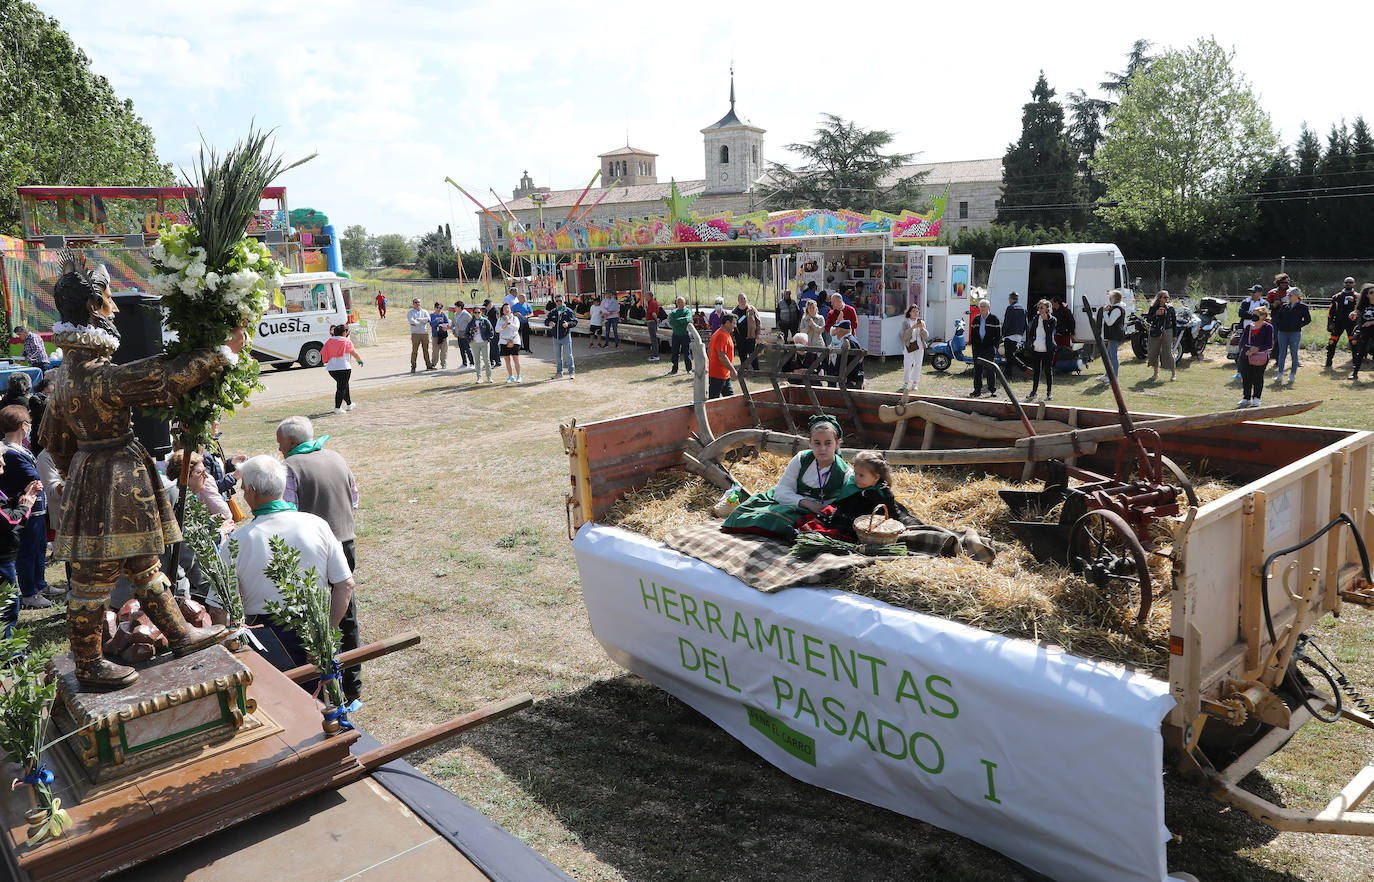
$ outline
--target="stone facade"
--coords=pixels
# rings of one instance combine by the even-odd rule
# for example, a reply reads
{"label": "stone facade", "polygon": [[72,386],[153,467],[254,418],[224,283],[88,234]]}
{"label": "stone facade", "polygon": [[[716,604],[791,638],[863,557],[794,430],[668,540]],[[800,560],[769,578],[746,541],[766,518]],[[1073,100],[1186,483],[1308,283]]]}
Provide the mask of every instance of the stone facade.
{"label": "stone facade", "polygon": [[940,196],[948,184],[949,192],[942,230],[954,235],[964,230],[983,228],[991,225],[996,216],[1002,188],[1002,163],[1000,157],[988,159],[905,165],[889,178],[924,171],[928,172],[922,189],[925,194],[933,198]]}

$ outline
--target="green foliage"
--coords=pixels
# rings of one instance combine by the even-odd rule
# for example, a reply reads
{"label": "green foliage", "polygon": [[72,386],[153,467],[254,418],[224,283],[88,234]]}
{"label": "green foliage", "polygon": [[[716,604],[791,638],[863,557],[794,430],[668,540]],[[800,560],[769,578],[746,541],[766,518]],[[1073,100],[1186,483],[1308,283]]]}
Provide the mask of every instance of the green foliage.
{"label": "green foliage", "polygon": [[[50,706],[56,695],[57,682],[45,676],[43,659],[29,654],[30,631],[23,627],[15,627],[9,638],[0,638],[0,664],[4,665],[5,688],[0,689],[0,748],[8,760],[21,766],[25,772],[32,772],[39,767],[48,723]],[[0,583],[0,610],[18,601],[19,588],[11,583]],[[40,804],[51,809],[52,793],[46,783],[40,781],[33,784],[38,795]]]}
{"label": "green foliage", "polygon": [[21,233],[18,196],[14,188],[25,185],[171,185],[174,181],[170,166],[159,162],[152,133],[135,112],[131,101],[119,99],[106,79],[91,72],[89,58],[71,40],[58,23],[24,0],[5,0],[0,5],[0,235]]}
{"label": "green foliage", "polygon": [[1009,146],[1003,160],[1003,190],[996,222],[1049,226],[1068,225],[1080,199],[1077,183],[1077,158],[1065,133],[1063,108],[1053,100],[1055,93],[1048,83],[1042,70],[1031,92],[1032,100],[1023,106],[1022,131],[1018,141]]}
{"label": "green foliage", "polygon": [[218,549],[218,541],[221,535],[217,520],[195,494],[188,493],[183,526],[183,538],[195,557],[226,614],[231,627],[241,626],[246,620],[235,566],[238,553],[237,539],[228,539],[228,561],[221,556]]}
{"label": "green foliage", "polygon": [[[320,577],[313,566],[302,575],[300,568],[300,551],[289,546],[279,535],[269,540],[271,557],[263,572],[276,585],[283,602],[267,601],[267,611],[275,625],[293,630],[300,637],[308,658],[322,677],[334,673],[336,666],[334,659],[342,640],[341,632],[331,624],[330,613],[331,593],[322,586]],[[345,703],[340,681],[336,678],[325,680],[329,703],[342,707]]]}
{"label": "green foliage", "polygon": [[380,235],[373,240],[378,259],[383,266],[390,266],[415,263],[416,258],[416,248],[404,235],[392,233]]}
{"label": "green foliage", "polygon": [[354,270],[367,269],[375,264],[376,254],[376,247],[364,226],[355,224],[347,227],[344,231],[340,240],[341,258],[345,267]]}
{"label": "green foliage", "polygon": [[971,254],[977,261],[989,261],[999,248],[1008,247],[1094,240],[1094,234],[1081,232],[1068,228],[1032,226],[1023,226],[1012,224],[996,224],[989,227],[962,231],[950,243],[953,252]]}
{"label": "green foliage", "polygon": [[920,187],[927,172],[907,173],[900,170],[912,160],[913,154],[884,153],[895,137],[887,130],[866,130],[838,116],[826,113],[811,142],[789,144],[786,149],[800,155],[805,163],[796,171],[780,163],[771,163],[770,172],[775,183],[763,191],[769,210],[803,207],[812,208],[898,211],[902,209],[918,210],[928,200]]}
{"label": "green foliage", "polygon": [[1167,234],[1206,245],[1234,236],[1244,208],[1234,197],[1240,183],[1259,174],[1279,147],[1269,121],[1245,79],[1232,68],[1233,53],[1206,37],[1187,49],[1169,51],[1130,78],[1128,91],[1108,119],[1107,135],[1092,164],[1104,177],[1108,190],[1098,213],[1111,226]]}

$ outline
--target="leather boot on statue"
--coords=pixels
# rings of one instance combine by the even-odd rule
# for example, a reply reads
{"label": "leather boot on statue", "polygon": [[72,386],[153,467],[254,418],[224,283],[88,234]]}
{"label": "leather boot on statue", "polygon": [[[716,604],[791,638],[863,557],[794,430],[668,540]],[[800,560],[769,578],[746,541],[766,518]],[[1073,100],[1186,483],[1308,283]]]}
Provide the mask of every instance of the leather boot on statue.
{"label": "leather boot on statue", "polygon": [[132,668],[114,663],[103,657],[102,650],[105,602],[101,599],[92,603],[71,599],[68,606],[67,617],[70,645],[73,653],[76,678],[80,685],[95,690],[108,690],[119,689],[130,685],[138,679],[138,673]]}
{"label": "leather boot on statue", "polygon": [[227,627],[217,625],[207,628],[196,628],[186,622],[178,607],[165,575],[158,573],[151,583],[134,589],[133,594],[153,622],[162,632],[175,656],[182,657],[206,648],[224,639],[228,633]]}

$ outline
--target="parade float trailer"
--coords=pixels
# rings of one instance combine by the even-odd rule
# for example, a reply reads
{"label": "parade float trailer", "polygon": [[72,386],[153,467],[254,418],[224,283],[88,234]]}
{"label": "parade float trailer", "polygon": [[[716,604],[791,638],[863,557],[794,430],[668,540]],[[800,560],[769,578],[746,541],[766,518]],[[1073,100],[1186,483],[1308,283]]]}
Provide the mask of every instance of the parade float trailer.
{"label": "parade float trailer", "polygon": [[[1038,403],[1030,426],[1061,425],[1068,431],[1031,438],[1008,403],[786,385],[776,389],[674,407],[562,429],[572,485],[565,504],[592,630],[614,661],[687,702],[778,768],[802,780],[924,820],[978,841],[1059,880],[1162,880],[1165,875],[1164,759],[1220,800],[1281,830],[1370,835],[1374,816],[1358,810],[1374,786],[1373,762],[1317,812],[1287,809],[1241,787],[1239,782],[1315,716],[1374,728],[1374,721],[1308,664],[1307,630],[1351,603],[1370,605],[1369,565],[1361,537],[1374,532],[1369,500],[1374,433],[1304,425],[1239,422],[1234,414],[1181,417],[1128,413],[1142,432],[1159,432],[1155,452],[1196,473],[1226,474],[1240,486],[1222,497],[1157,522],[1172,534],[1168,579],[1159,595],[1172,601],[1166,676],[1072,654],[1054,646],[993,633],[831,588],[799,586],[771,594],[643,536],[596,523],[613,503],[665,469],[711,474],[709,459],[734,435],[786,455],[805,448],[782,407],[840,414],[848,438],[861,434],[894,462],[966,468],[1014,479],[1060,464],[1111,474],[1125,448],[1121,413]],[[1112,559],[1096,575],[1119,579],[1119,559]]]}

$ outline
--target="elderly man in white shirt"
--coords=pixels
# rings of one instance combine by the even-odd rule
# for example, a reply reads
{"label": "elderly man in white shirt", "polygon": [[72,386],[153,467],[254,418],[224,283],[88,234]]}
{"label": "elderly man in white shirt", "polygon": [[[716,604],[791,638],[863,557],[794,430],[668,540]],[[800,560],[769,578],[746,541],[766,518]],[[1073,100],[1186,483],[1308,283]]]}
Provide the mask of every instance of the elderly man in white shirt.
{"label": "elderly man in white shirt", "polygon": [[[302,574],[313,567],[320,580],[319,589],[330,593],[330,621],[338,628],[352,597],[354,582],[341,544],[325,520],[313,514],[299,512],[294,505],[281,499],[287,485],[285,464],[270,455],[254,456],[238,467],[245,499],[255,515],[251,522],[230,535],[238,542],[238,554],[234,563],[248,626],[262,625],[253,632],[265,646],[264,656],[281,671],[307,663],[306,655],[299,634],[272,623],[267,615],[267,601],[282,602],[277,586],[264,573],[271,558],[270,539],[280,537],[300,553],[300,569]],[[208,610],[215,623],[226,624],[223,602],[213,591],[207,599]],[[223,555],[228,554],[226,541]]]}

